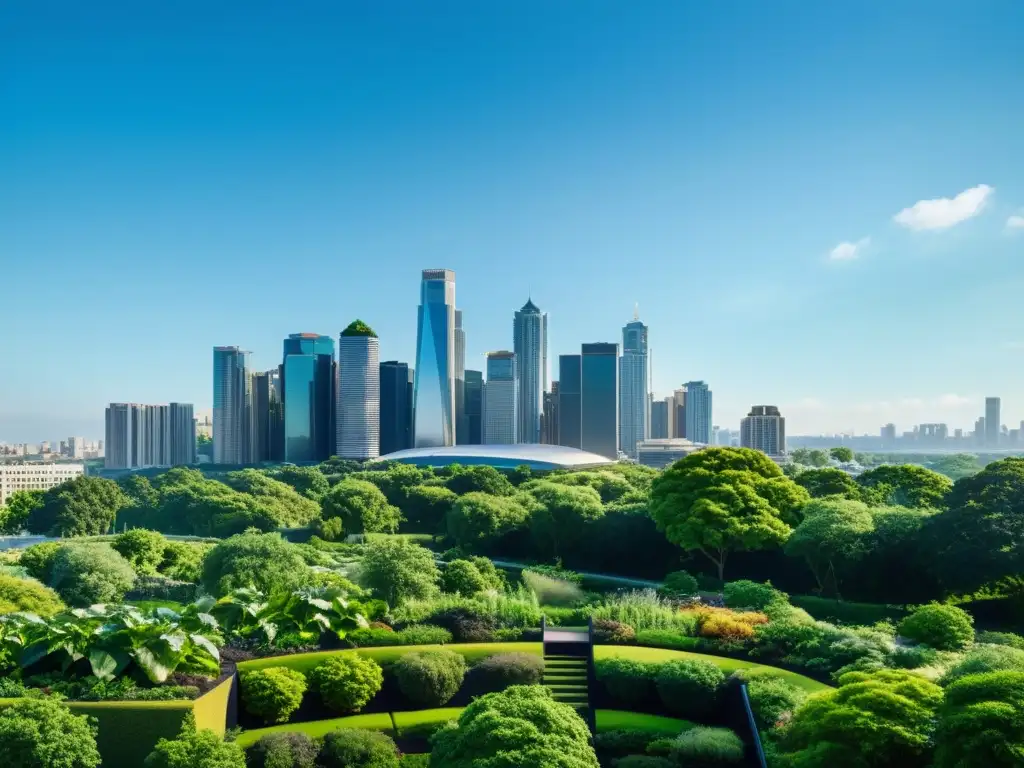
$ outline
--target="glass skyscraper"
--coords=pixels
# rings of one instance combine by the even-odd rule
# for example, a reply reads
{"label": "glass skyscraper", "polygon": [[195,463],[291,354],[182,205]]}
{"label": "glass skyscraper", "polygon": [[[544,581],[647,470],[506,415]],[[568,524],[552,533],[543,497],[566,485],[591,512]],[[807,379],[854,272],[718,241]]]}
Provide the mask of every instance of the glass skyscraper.
{"label": "glass skyscraper", "polygon": [[481,371],[465,370],[465,398],[466,444],[478,445],[482,443],[483,375]]}
{"label": "glass skyscraper", "polygon": [[418,318],[414,397],[414,446],[419,447],[453,446],[456,438],[455,417],[455,272],[447,269],[430,269],[422,271],[421,296]]}
{"label": "glass skyscraper", "polygon": [[619,384],[620,388],[619,405],[619,450],[630,456],[635,456],[638,443],[649,437],[648,352],[648,328],[635,315],[634,320],[623,327],[623,354],[619,361]]}
{"label": "glass skyscraper", "polygon": [[291,334],[284,342],[281,371],[284,411],[284,460],[293,463],[323,461],[332,455],[336,438],[334,418],[334,343],[332,337],[311,333]]}
{"label": "glass skyscraper", "polygon": [[712,444],[712,393],[705,381],[691,381],[684,384],[686,391],[685,422],[685,437],[693,442],[708,445]]}
{"label": "glass skyscraper", "polygon": [[513,338],[518,384],[518,443],[541,443],[540,431],[543,396],[547,383],[547,315],[541,311],[530,299],[514,316]]}
{"label": "glass skyscraper", "polygon": [[581,424],[582,414],[582,368],[580,355],[559,355],[558,416],[557,444],[568,447],[581,448],[582,442]]}
{"label": "glass skyscraper", "polygon": [[253,461],[252,443],[251,384],[248,368],[249,353],[234,346],[214,347],[213,355],[213,463],[243,465]]}
{"label": "glass skyscraper", "polygon": [[615,460],[618,456],[619,443],[618,430],[618,407],[619,401],[618,382],[618,343],[591,343],[582,345],[581,364],[582,373],[581,424],[581,449]]}
{"label": "glass skyscraper", "polygon": [[483,392],[483,444],[514,444],[518,442],[517,429],[519,424],[518,413],[518,386],[517,361],[514,352],[498,351],[487,354],[487,378]]}
{"label": "glass skyscraper", "polygon": [[412,440],[413,421],[412,416],[413,386],[414,373],[409,368],[408,364],[396,361],[387,361],[380,364],[380,455],[384,455],[413,447]]}
{"label": "glass skyscraper", "polygon": [[464,444],[467,439],[467,424],[465,410],[465,348],[466,338],[463,323],[463,314],[461,310],[455,309],[454,349],[455,351],[454,372],[455,402],[456,444]]}
{"label": "glass skyscraper", "polygon": [[373,330],[359,321],[354,321],[339,336],[338,355],[337,448],[336,453],[340,458],[360,460],[378,458],[380,451],[380,383],[379,340]]}
{"label": "glass skyscraper", "polygon": [[252,373],[252,399],[254,434],[254,461],[283,461],[283,446],[282,442],[283,414],[281,399],[280,370],[275,368],[269,371]]}

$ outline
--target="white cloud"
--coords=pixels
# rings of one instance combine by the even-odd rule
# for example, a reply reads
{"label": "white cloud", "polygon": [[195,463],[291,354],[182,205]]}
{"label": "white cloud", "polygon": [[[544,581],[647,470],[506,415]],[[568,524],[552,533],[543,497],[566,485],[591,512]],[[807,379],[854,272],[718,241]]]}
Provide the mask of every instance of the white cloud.
{"label": "white cloud", "polygon": [[844,261],[858,258],[861,254],[870,244],[870,238],[866,237],[854,242],[843,242],[839,244],[830,251],[829,259],[833,261]]}
{"label": "white cloud", "polygon": [[1007,220],[1005,225],[1008,230],[1024,229],[1024,215],[1011,215]]}
{"label": "white cloud", "polygon": [[937,399],[936,403],[939,407],[948,408],[953,408],[965,406],[978,402],[978,398],[958,395],[958,394],[951,393],[942,395]]}
{"label": "white cloud", "polygon": [[912,206],[904,209],[892,218],[896,223],[913,230],[943,230],[967,220],[981,212],[994,189],[988,185],[982,184],[959,193],[953,198],[942,198],[919,201]]}

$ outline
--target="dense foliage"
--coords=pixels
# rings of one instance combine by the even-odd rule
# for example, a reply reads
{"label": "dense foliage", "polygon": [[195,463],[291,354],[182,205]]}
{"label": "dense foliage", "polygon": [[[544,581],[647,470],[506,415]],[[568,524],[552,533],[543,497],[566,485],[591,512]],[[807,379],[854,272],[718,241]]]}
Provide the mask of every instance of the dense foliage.
{"label": "dense foliage", "polygon": [[359,711],[381,688],[383,681],[383,674],[380,666],[374,661],[355,654],[340,656],[333,656],[315,668],[310,674],[309,678],[312,689],[319,693],[327,707],[339,713],[350,713]]}
{"label": "dense foliage", "polygon": [[287,722],[290,716],[300,705],[307,688],[306,678],[300,673],[284,667],[271,667],[245,672],[240,677],[241,699],[247,711],[263,719],[269,724]]}
{"label": "dense foliage", "polygon": [[939,721],[937,726],[935,764],[939,768],[1007,768],[1024,764],[1024,671],[997,671],[965,677],[951,684],[946,690],[945,701],[939,712]]}
{"label": "dense foliage", "polygon": [[377,486],[365,480],[346,478],[331,489],[322,499],[322,515],[325,520],[336,518],[340,520],[345,534],[357,534],[375,532],[395,532],[402,515],[398,508],[390,504],[385,496]]}
{"label": "dense foliage", "polygon": [[135,572],[128,561],[108,546],[103,544],[67,544],[58,549],[51,564],[49,584],[70,606],[85,607],[99,603],[119,603],[135,581]]}
{"label": "dense foliage", "polygon": [[95,768],[101,764],[95,740],[95,729],[87,717],[73,714],[63,705],[53,700],[41,699],[22,699],[0,710],[0,763],[7,768]]}
{"label": "dense foliage", "polygon": [[919,643],[924,644],[939,650],[962,650],[972,643],[974,639],[973,619],[967,612],[955,606],[933,603],[918,608],[900,623],[898,629],[902,636]]}
{"label": "dense foliage", "polygon": [[0,573],[0,615],[7,613],[20,612],[32,613],[45,617],[51,616],[63,610],[64,604],[55,592],[33,579],[25,579]]}
{"label": "dense foliage", "polygon": [[433,556],[429,550],[403,539],[384,539],[367,544],[360,565],[358,578],[361,585],[371,590],[393,608],[410,599],[426,599],[436,594],[440,573]]}
{"label": "dense foliage", "polygon": [[466,673],[466,662],[461,654],[446,650],[429,650],[405,654],[394,664],[392,670],[401,691],[410,702],[420,708],[435,708],[447,704],[460,688]]}
{"label": "dense foliage", "polygon": [[145,761],[145,768],[246,768],[245,754],[238,744],[226,741],[209,729],[197,730],[190,717],[176,739],[160,739],[152,752]]}
{"label": "dense foliage", "polygon": [[223,596],[238,588],[251,587],[265,592],[296,589],[306,581],[309,571],[298,550],[277,535],[246,532],[226,539],[215,546],[204,558],[201,584],[213,596]]}
{"label": "dense foliage", "polygon": [[366,730],[342,728],[329,732],[324,738],[317,764],[321,768],[398,768],[399,764],[397,747],[391,738],[382,733]]}
{"label": "dense foliage", "polygon": [[103,534],[110,531],[118,511],[128,503],[129,499],[114,481],[96,477],[82,475],[46,491],[42,498],[42,505],[35,507],[28,516],[25,527],[32,533],[64,537]]}
{"label": "dense foliage", "polygon": [[156,573],[159,565],[163,562],[165,549],[168,543],[162,534],[145,529],[135,529],[125,532],[115,537],[111,545],[113,549],[123,556],[138,573]]}
{"label": "dense foliage", "polygon": [[264,735],[246,751],[246,768],[316,768],[316,760],[320,751],[319,745],[303,733],[295,732],[277,732]]}

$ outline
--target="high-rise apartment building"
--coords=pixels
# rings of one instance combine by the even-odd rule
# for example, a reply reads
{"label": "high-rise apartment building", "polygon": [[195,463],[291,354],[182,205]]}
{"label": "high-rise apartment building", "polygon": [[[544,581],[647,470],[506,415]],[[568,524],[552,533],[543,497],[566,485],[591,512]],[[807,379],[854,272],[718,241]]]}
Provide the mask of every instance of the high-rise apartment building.
{"label": "high-rise apartment building", "polygon": [[686,418],[687,392],[685,386],[675,390],[673,394],[668,400],[670,411],[670,416],[671,436],[677,438],[687,438],[686,429]]}
{"label": "high-rise apartment building", "polygon": [[513,341],[518,383],[518,443],[541,443],[540,433],[543,398],[547,383],[547,317],[529,298],[527,303],[514,314],[513,331]]}
{"label": "high-rise apartment building", "polygon": [[418,312],[417,341],[414,396],[414,446],[419,447],[452,446],[455,442],[455,276],[454,271],[445,269],[430,269],[422,271],[421,300]]}
{"label": "high-rise apartment building", "polygon": [[313,333],[290,334],[283,342],[283,357],[281,372],[284,412],[284,460],[292,463],[322,461],[332,456],[336,444],[334,342],[331,337]]}
{"label": "high-rise apartment building", "polygon": [[86,472],[84,464],[58,463],[32,463],[0,463],[0,507],[2,507],[13,494],[22,491],[45,491],[81,476]]}
{"label": "high-rise apartment building", "polygon": [[483,395],[484,387],[483,372],[474,370],[466,370],[464,379],[465,397],[466,444],[478,445],[483,443]]}
{"label": "high-rise apartment building", "polygon": [[217,464],[245,464],[252,462],[251,381],[249,373],[249,352],[241,350],[235,346],[214,347],[213,355],[213,462]]}
{"label": "high-rise apartment building", "polygon": [[785,420],[781,415],[777,407],[769,405],[752,406],[750,413],[741,422],[741,446],[761,451],[771,456],[779,456],[785,453],[786,448],[785,431]]}
{"label": "high-rise apartment building", "polygon": [[172,466],[190,465],[196,463],[196,431],[193,405],[182,403],[170,403],[168,407],[170,425],[168,464]]}
{"label": "high-rise apartment building", "polygon": [[265,372],[256,372],[251,375],[251,380],[253,447],[253,462],[284,461],[283,446],[283,411],[280,370],[276,368]]}
{"label": "high-rise apartment building", "polygon": [[557,444],[568,447],[581,448],[582,442],[582,360],[580,355],[559,355],[558,421]]}
{"label": "high-rise apartment building", "polygon": [[125,469],[190,465],[196,462],[195,427],[192,404],[173,403],[166,405],[150,405],[130,403],[111,403],[105,410],[105,443],[107,447],[104,463],[106,469]]}
{"label": "high-rise apartment building", "polygon": [[650,440],[667,439],[670,437],[669,426],[669,409],[668,400],[655,400],[651,402],[650,421]]}
{"label": "high-rise apartment building", "polygon": [[881,427],[880,436],[883,447],[891,447],[895,445],[896,439],[896,428],[893,423],[889,423]]}
{"label": "high-rise apartment building", "polygon": [[619,450],[627,455],[635,457],[638,444],[649,436],[648,349],[648,328],[635,315],[633,321],[624,326],[622,333],[623,342],[622,356],[619,360]]}
{"label": "high-rise apartment building", "polygon": [[514,352],[506,351],[495,351],[487,354],[487,378],[483,390],[483,444],[513,444],[518,442],[518,407],[519,403],[518,390],[517,360]]}
{"label": "high-rise apartment building", "polygon": [[542,427],[541,442],[545,444],[558,445],[559,424],[558,411],[559,381],[551,381],[551,391],[543,393]]}
{"label": "high-rise apartment building", "polygon": [[983,446],[986,444],[987,436],[987,429],[986,427],[987,421],[985,417],[980,417],[976,420],[973,434],[974,442],[979,446]]}
{"label": "high-rise apartment building", "polygon": [[615,460],[618,456],[619,438],[618,432],[619,378],[619,346],[615,343],[591,343],[582,345],[581,354],[582,388],[581,449]]}
{"label": "high-rise apartment building", "polygon": [[1000,429],[1001,425],[1000,412],[1001,402],[999,397],[986,397],[985,402],[985,446],[994,448],[999,446],[1000,440]]}
{"label": "high-rise apartment building", "polygon": [[340,333],[338,348],[338,367],[337,440],[336,455],[344,459],[364,460],[378,457],[380,453],[380,378],[379,339],[370,327],[357,320]]}
{"label": "high-rise apartment building", "polygon": [[684,385],[686,391],[685,422],[685,438],[694,443],[708,445],[712,444],[712,392],[704,381],[691,381]]}
{"label": "high-rise apartment building", "polygon": [[455,309],[454,345],[454,388],[455,406],[456,444],[466,443],[468,425],[466,420],[465,407],[465,358],[466,338],[463,323],[463,314],[461,310]]}
{"label": "high-rise apartment building", "polygon": [[409,368],[408,364],[396,361],[386,361],[379,365],[380,391],[380,455],[386,455],[401,450],[412,448],[413,417],[412,413],[414,372]]}

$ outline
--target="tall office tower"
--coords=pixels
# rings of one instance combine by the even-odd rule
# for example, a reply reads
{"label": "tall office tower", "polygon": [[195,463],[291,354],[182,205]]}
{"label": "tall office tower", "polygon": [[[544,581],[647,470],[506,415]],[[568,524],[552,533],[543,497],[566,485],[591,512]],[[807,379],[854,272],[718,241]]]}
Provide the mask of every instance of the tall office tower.
{"label": "tall office tower", "polygon": [[380,380],[379,340],[375,332],[365,324],[357,320],[340,333],[338,349],[338,409],[337,414],[338,434],[336,455],[344,459],[364,460],[378,457],[380,453]]}
{"label": "tall office tower", "polygon": [[881,427],[880,436],[883,447],[891,447],[895,445],[896,439],[896,428],[893,423],[889,423]]}
{"label": "tall office tower", "polygon": [[547,317],[529,298],[527,303],[514,314],[513,331],[513,340],[518,383],[518,443],[541,443],[540,426],[544,393],[547,385]]}
{"label": "tall office tower", "polygon": [[591,343],[582,345],[581,354],[582,385],[581,412],[581,449],[615,460],[618,458],[619,440],[618,430],[619,380],[619,346],[615,343]]}
{"label": "tall office tower", "polygon": [[380,395],[380,444],[379,451],[382,456],[412,447],[412,386],[414,375],[406,363],[395,361],[386,361],[379,365]]}
{"label": "tall office tower", "polygon": [[283,411],[280,369],[272,369],[265,372],[252,373],[253,449],[255,462],[284,461],[283,442]]}
{"label": "tall office tower", "polygon": [[1000,410],[1001,402],[999,397],[986,397],[985,402],[985,443],[987,447],[998,447],[1000,440],[1000,427],[1001,423],[1000,414]]}
{"label": "tall office tower", "polygon": [[106,469],[125,469],[131,467],[134,453],[133,440],[131,404],[123,403],[111,403],[105,410],[105,448],[104,465]]}
{"label": "tall office tower", "polygon": [[619,360],[619,444],[618,449],[628,456],[635,457],[638,443],[650,436],[648,378],[648,327],[641,322],[635,312],[633,321],[625,325],[622,332],[623,343],[622,356]]}
{"label": "tall office tower", "polygon": [[651,403],[650,424],[650,439],[666,439],[670,437],[669,428],[669,409],[667,400],[656,400]]}
{"label": "tall office tower", "polygon": [[467,436],[467,444],[478,445],[483,443],[483,392],[484,384],[482,371],[465,370],[465,412]]}
{"label": "tall office tower", "polygon": [[979,417],[976,421],[973,435],[975,443],[980,446],[985,445],[987,437],[987,421],[985,417]]}
{"label": "tall office tower", "polygon": [[191,465],[196,463],[196,435],[193,404],[172,403],[168,405],[169,417],[169,449],[168,464],[172,466]]}
{"label": "tall office tower", "polygon": [[558,412],[558,445],[577,448],[581,448],[582,440],[582,360],[580,355],[559,355],[559,382],[557,408]]}
{"label": "tall office tower", "polygon": [[456,444],[462,444],[466,442],[468,425],[466,420],[465,407],[465,350],[466,338],[463,323],[463,314],[461,310],[455,309],[454,345],[454,388],[455,406]]}
{"label": "tall office tower", "polygon": [[310,462],[327,460],[333,454],[336,440],[335,421],[334,343],[332,338],[314,333],[290,334],[283,342],[283,359],[281,370],[284,412],[284,460],[288,462]]}
{"label": "tall office tower", "polygon": [[542,427],[541,442],[550,445],[557,445],[559,430],[558,405],[559,381],[551,381],[551,391],[543,393]]}
{"label": "tall office tower", "polygon": [[785,432],[785,420],[781,415],[777,406],[752,406],[750,413],[741,422],[741,446],[761,451],[771,456],[778,456],[784,454],[786,449]]}
{"label": "tall office tower", "polygon": [[67,440],[67,457],[75,459],[80,459],[84,457],[85,449],[85,440],[81,437],[69,437]]}
{"label": "tall office tower", "polygon": [[518,383],[517,362],[515,354],[509,351],[488,352],[486,366],[487,378],[483,388],[483,444],[513,444],[518,442]]}
{"label": "tall office tower", "polygon": [[422,272],[421,301],[418,312],[418,319],[414,398],[414,446],[419,447],[450,446],[455,443],[455,272],[447,269],[429,269]]}
{"label": "tall office tower", "polygon": [[679,438],[688,438],[686,431],[686,420],[687,392],[685,386],[675,390],[670,399],[670,407],[672,411],[671,415],[673,432],[671,436]]}
{"label": "tall office tower", "polygon": [[213,354],[213,462],[217,464],[245,464],[252,461],[251,397],[251,384],[249,374],[249,353],[234,346],[214,347]]}
{"label": "tall office tower", "polygon": [[684,384],[686,391],[685,424],[685,437],[695,443],[708,445],[712,444],[712,392],[704,381],[692,381]]}

